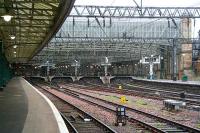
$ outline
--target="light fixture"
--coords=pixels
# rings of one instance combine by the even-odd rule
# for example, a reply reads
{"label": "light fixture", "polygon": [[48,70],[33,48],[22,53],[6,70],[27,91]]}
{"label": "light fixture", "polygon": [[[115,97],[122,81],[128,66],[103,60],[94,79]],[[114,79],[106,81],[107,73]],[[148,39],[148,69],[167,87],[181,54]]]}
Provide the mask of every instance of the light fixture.
{"label": "light fixture", "polygon": [[0,17],[4,17],[2,18],[7,22],[9,22],[13,16],[7,14]]}
{"label": "light fixture", "polygon": [[16,54],[16,51],[14,51],[14,54]]}
{"label": "light fixture", "polygon": [[17,48],[17,45],[14,45],[13,48]]}
{"label": "light fixture", "polygon": [[10,35],[10,37],[12,40],[16,38],[15,37],[14,35]]}

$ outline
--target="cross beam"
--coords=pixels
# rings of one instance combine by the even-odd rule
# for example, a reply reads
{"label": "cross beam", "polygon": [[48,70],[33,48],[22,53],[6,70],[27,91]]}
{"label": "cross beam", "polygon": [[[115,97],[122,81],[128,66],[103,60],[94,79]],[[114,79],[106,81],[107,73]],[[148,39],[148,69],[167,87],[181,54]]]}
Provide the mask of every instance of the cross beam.
{"label": "cross beam", "polygon": [[90,6],[74,5],[70,16],[73,17],[106,17],[129,18],[200,18],[200,7],[130,7],[110,6]]}
{"label": "cross beam", "polygon": [[176,39],[179,43],[184,44],[191,44],[197,42],[199,42],[198,38],[146,38],[132,37],[126,38],[108,37],[76,37],[55,37],[55,40],[51,41],[51,44],[60,43],[87,43],[96,42],[113,43],[120,43],[131,44],[135,43],[144,44],[150,44],[148,43],[155,44],[164,44],[168,43],[173,40]]}

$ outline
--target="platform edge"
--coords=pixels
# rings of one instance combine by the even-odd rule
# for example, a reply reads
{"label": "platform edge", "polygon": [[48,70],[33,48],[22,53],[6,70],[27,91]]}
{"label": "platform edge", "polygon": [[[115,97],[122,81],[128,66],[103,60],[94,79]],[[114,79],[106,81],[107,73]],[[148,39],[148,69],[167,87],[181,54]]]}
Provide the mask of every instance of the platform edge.
{"label": "platform edge", "polygon": [[57,122],[60,133],[69,133],[68,129],[65,124],[65,123],[56,107],[55,106],[47,97],[38,90],[26,80],[23,78],[26,82],[28,84],[42,97],[44,98],[47,103],[48,103],[52,110],[54,115]]}

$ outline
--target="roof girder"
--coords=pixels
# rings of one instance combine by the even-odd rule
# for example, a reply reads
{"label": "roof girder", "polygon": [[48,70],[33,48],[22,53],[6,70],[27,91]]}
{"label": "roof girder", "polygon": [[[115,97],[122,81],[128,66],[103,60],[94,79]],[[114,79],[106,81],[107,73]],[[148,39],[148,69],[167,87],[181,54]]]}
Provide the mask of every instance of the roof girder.
{"label": "roof girder", "polygon": [[[8,60],[22,59],[21,57],[23,57],[23,59],[29,59],[32,57],[35,50],[39,50],[36,48],[41,45],[45,45],[46,43],[56,31],[56,28],[60,26],[66,16],[66,15],[70,10],[74,2],[74,0],[64,1],[66,0],[23,0],[13,1],[7,0],[3,2],[1,0],[0,5],[0,15],[2,15],[6,14],[5,8],[12,15],[13,15],[11,22],[7,23],[5,23],[1,18],[0,21],[0,29],[2,32],[4,36],[3,40],[6,53]],[[21,45],[16,49],[15,50],[17,53],[14,57],[13,53],[14,49],[11,47],[14,45]],[[11,40],[10,37],[11,34],[15,34],[16,38],[15,40]],[[27,52],[26,48],[29,48],[28,52]],[[28,56],[27,58],[24,56]],[[60,14],[58,15],[55,14]]]}

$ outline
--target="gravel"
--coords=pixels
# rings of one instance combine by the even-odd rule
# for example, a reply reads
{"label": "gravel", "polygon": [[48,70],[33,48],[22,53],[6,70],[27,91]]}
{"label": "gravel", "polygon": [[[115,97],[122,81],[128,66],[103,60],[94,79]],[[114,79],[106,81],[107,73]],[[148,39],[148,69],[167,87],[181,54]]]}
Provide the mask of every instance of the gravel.
{"label": "gravel", "polygon": [[[174,112],[168,111],[163,108],[163,102],[159,100],[151,99],[146,98],[137,96],[129,96],[125,95],[128,100],[126,106],[133,108],[138,109],[145,112],[150,113],[154,115],[162,117],[185,125],[200,129],[200,112],[191,110],[185,109],[182,108],[180,111]],[[70,87],[71,86],[67,86],[61,85],[63,86],[69,88],[67,89],[72,89],[75,91],[76,91],[100,98],[116,103],[119,103],[120,101],[119,99],[122,95],[114,93],[99,91],[79,89],[80,87],[81,86],[74,85]],[[139,120],[142,116],[137,116]]]}
{"label": "gravel", "polygon": [[115,113],[112,113],[97,106],[89,104],[89,103],[82,101],[71,96],[64,94],[63,93],[45,86],[41,86],[44,88],[44,87],[50,92],[64,99],[70,103],[77,106],[78,107],[87,112],[101,121],[109,126],[115,130],[120,133],[138,133],[142,132],[138,130],[136,131],[134,127],[131,123],[127,122],[127,125],[125,126],[114,126],[116,118]]}

